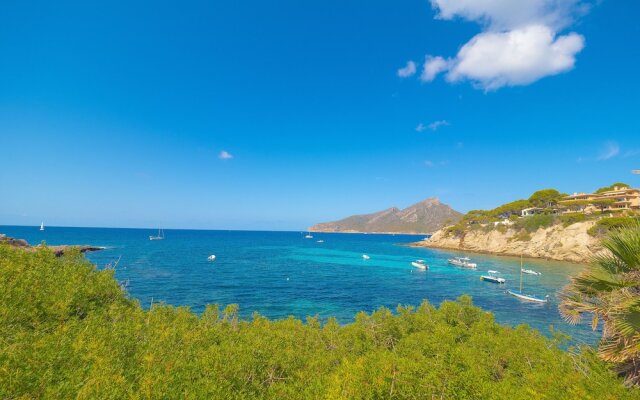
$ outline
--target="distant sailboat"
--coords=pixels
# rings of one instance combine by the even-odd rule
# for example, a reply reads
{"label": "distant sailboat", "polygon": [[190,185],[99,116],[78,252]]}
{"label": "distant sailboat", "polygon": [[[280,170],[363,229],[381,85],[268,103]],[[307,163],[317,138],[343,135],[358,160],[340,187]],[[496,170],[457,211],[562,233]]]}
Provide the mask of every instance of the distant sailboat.
{"label": "distant sailboat", "polygon": [[540,298],[532,295],[525,294],[522,292],[523,284],[523,270],[524,272],[523,266],[522,255],[521,258],[521,263],[520,286],[520,291],[508,290],[507,289],[507,293],[522,300],[539,303],[547,303],[549,297],[547,294],[544,298]]}
{"label": "distant sailboat", "polygon": [[154,236],[155,235],[150,235],[149,238],[149,240],[163,240],[164,238],[164,233],[163,229],[159,229],[158,232],[158,234]]}
{"label": "distant sailboat", "polygon": [[40,229],[38,230],[43,231],[45,230],[44,225],[44,224],[45,223],[41,222]]}

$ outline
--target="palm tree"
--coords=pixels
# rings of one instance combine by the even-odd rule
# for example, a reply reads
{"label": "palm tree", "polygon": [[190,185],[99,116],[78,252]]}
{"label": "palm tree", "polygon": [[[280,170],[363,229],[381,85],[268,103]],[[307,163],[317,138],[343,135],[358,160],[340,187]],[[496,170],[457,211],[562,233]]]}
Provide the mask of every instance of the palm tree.
{"label": "palm tree", "polygon": [[573,324],[580,322],[583,314],[591,314],[591,325],[594,330],[602,323],[603,333],[598,352],[602,359],[614,363],[617,371],[625,377],[627,383],[635,385],[640,384],[640,223],[636,222],[612,232],[603,242],[603,247],[608,250],[594,257],[594,262],[591,268],[575,277],[563,290],[559,310],[565,320]]}

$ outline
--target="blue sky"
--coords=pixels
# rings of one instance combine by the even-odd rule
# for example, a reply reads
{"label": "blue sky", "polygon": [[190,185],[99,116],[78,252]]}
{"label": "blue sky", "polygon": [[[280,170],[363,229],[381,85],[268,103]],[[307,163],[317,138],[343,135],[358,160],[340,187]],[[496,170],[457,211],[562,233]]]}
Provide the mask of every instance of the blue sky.
{"label": "blue sky", "polygon": [[327,1],[316,3],[277,0],[269,2],[107,2],[100,5],[77,1],[0,3],[0,224],[87,226],[301,230],[314,223],[395,206],[403,207],[433,195],[461,211],[490,207],[528,195],[537,188],[554,187],[566,192],[588,191],[618,180],[640,187],[639,176],[630,174],[631,168],[640,168],[640,84],[639,3],[630,1],[525,0],[517,10],[509,10],[511,1],[413,0],[402,2]]}

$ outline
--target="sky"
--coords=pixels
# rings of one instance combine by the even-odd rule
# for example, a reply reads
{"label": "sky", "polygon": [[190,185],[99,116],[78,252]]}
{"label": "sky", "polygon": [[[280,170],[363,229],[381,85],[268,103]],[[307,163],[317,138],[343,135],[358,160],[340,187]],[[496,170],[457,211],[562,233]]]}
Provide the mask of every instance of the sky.
{"label": "sky", "polygon": [[568,193],[593,190],[619,180],[640,187],[640,176],[629,171],[640,167],[640,46],[639,1],[513,0],[302,1],[114,1],[109,2],[63,1],[3,1],[0,9],[0,225],[80,226],[219,229],[302,230],[315,223],[396,206],[402,208],[434,195],[459,211],[491,208],[508,201],[528,197],[534,190],[552,187]]}

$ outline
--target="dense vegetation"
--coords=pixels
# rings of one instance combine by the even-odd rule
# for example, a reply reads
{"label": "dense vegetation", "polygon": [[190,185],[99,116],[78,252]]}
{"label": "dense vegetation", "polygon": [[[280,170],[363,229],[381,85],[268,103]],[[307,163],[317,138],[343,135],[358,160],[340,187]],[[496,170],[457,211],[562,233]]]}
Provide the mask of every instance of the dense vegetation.
{"label": "dense vegetation", "polygon": [[442,303],[438,309],[425,302],[419,308],[399,307],[395,314],[383,308],[370,315],[361,312],[353,324],[342,326],[331,320],[321,325],[317,319],[272,321],[256,315],[249,321],[238,319],[237,308],[209,306],[199,317],[186,308],[158,305],[146,312],[121,289],[110,270],[98,271],[80,255],[72,253],[58,259],[47,249],[29,252],[0,244],[0,398],[42,398],[159,399],[182,398],[243,399],[269,398],[286,399],[316,398],[403,399],[443,398],[452,399],[613,399],[638,398],[638,391],[627,389],[589,349],[568,352],[558,349],[559,340],[549,340],[524,325],[513,329],[495,323],[492,315],[473,306],[469,297]]}
{"label": "dense vegetation", "polygon": [[619,372],[625,375],[628,383],[636,384],[640,383],[640,222],[632,225],[614,229],[603,242],[603,246],[608,252],[597,256],[593,267],[574,278],[564,291],[562,295],[561,313],[569,322],[578,323],[585,313],[589,315],[594,329],[602,322],[603,326],[603,339],[599,347],[599,354],[604,359],[615,363]]}
{"label": "dense vegetation", "polygon": [[[590,221],[596,221],[596,225],[587,231],[593,236],[603,237],[612,229],[634,222],[634,215],[627,215],[627,211],[619,211],[605,210],[615,201],[611,199],[561,201],[566,195],[555,189],[544,189],[535,192],[527,199],[523,199],[510,202],[490,210],[472,210],[465,214],[459,222],[446,228],[447,235],[462,236],[469,230],[482,229],[487,232],[495,229],[504,232],[510,228],[518,231],[511,240],[526,241],[531,239],[531,234],[541,228],[545,228],[557,224],[567,227],[578,222]],[[597,210],[587,215],[580,212],[566,214],[561,214],[557,211],[559,206],[577,209],[591,204]],[[522,210],[531,207],[539,208],[539,214],[520,219]],[[596,193],[612,190],[615,186],[622,187],[630,187],[623,183],[616,183],[610,186],[599,188]],[[500,222],[509,219],[512,224],[508,227]]]}

